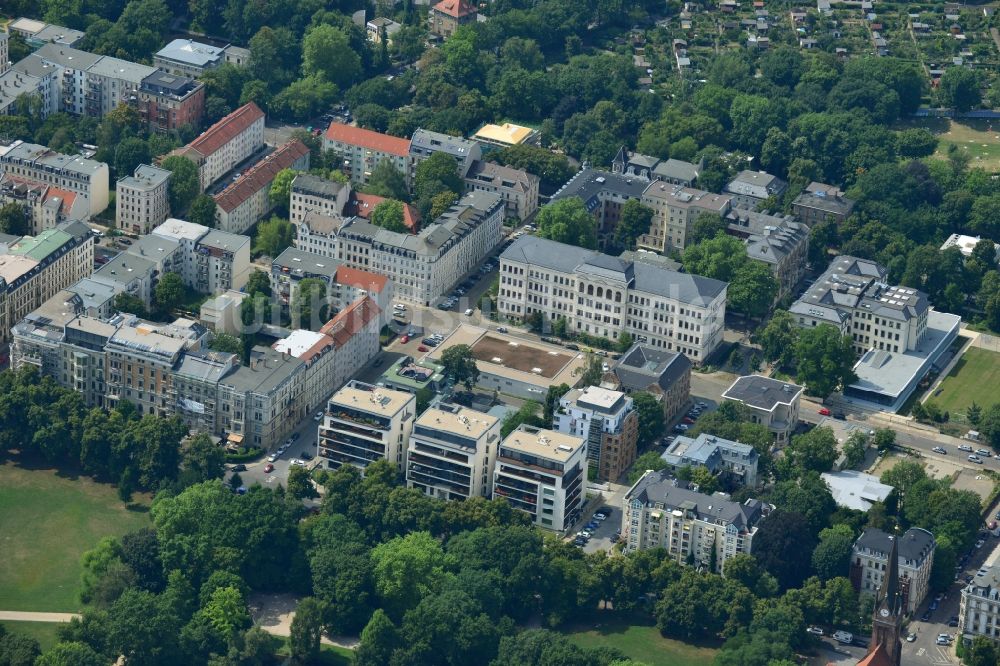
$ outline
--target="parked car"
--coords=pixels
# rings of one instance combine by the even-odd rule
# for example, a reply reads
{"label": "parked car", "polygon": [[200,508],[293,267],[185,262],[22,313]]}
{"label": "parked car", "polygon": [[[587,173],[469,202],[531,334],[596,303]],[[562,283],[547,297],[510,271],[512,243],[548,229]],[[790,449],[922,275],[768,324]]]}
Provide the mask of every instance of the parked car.
{"label": "parked car", "polygon": [[404,344],[408,343],[410,339],[408,335],[403,335],[400,339],[400,344]]}
{"label": "parked car", "polygon": [[939,446],[932,447],[932,451],[939,454],[946,454],[947,452],[943,447]]}
{"label": "parked car", "polygon": [[428,352],[429,350],[428,346],[421,345],[419,346],[418,347],[418,351],[424,353]]}
{"label": "parked car", "polygon": [[950,646],[950,639],[942,636],[938,636],[936,640],[936,645],[941,646]]}
{"label": "parked car", "polygon": [[430,338],[425,338],[421,341],[423,345],[430,347],[435,347],[440,343],[436,339],[428,337]]}
{"label": "parked car", "polygon": [[[276,461],[280,456],[281,455],[276,452],[272,454],[267,458],[268,463],[272,463]],[[272,464],[272,468],[273,470],[273,466]]]}
{"label": "parked car", "polygon": [[932,600],[928,607],[928,610],[933,612],[934,611],[939,607],[939,603],[935,600]]}
{"label": "parked car", "polygon": [[274,465],[270,462],[264,466],[263,470],[265,473],[269,473],[273,471],[274,469]]}
{"label": "parked car", "polygon": [[828,408],[823,407],[818,410],[818,414],[825,416],[830,416],[831,412]]}
{"label": "parked car", "polygon": [[238,464],[234,465],[230,468],[232,472],[239,472],[246,471],[247,468],[246,465],[241,463],[242,464]]}
{"label": "parked car", "polygon": [[965,444],[961,444],[956,448],[960,451],[966,452],[970,452],[970,454],[973,450],[971,446]]}
{"label": "parked car", "polygon": [[931,616],[931,611],[927,609],[922,615],[920,619],[925,622],[929,621]]}
{"label": "parked car", "polygon": [[842,630],[838,630],[833,634],[833,638],[838,642],[844,644],[851,644],[853,641],[853,634],[849,632]]}
{"label": "parked car", "polygon": [[916,639],[916,634],[912,633],[909,633],[906,637],[906,641],[909,642],[914,642]]}
{"label": "parked car", "polygon": [[978,464],[982,464],[982,460],[979,456],[975,455],[969,455],[967,458],[969,461]]}
{"label": "parked car", "polygon": [[313,417],[314,421],[318,422],[322,420],[324,416],[324,412],[321,410],[316,413]]}
{"label": "parked car", "polygon": [[465,316],[472,316],[472,315],[474,311],[472,308],[467,308],[464,313]]}
{"label": "parked car", "polygon": [[308,461],[313,459],[313,455],[307,451],[304,451],[300,453],[300,457],[304,460]]}
{"label": "parked car", "polygon": [[844,413],[839,411],[832,414],[833,418],[840,420],[844,420],[846,417]]}
{"label": "parked car", "polygon": [[983,449],[977,449],[976,452],[979,456],[989,457],[991,456],[991,452],[987,450]]}
{"label": "parked car", "polygon": [[507,333],[508,331],[507,327],[502,326],[498,326],[495,330],[499,333]]}
{"label": "parked car", "polygon": [[300,459],[296,458],[290,461],[290,465],[297,466],[305,466],[306,462]]}
{"label": "parked car", "polygon": [[982,548],[985,542],[981,539],[980,539],[975,542],[975,548],[978,549]]}
{"label": "parked car", "polygon": [[825,632],[821,628],[814,626],[809,626],[806,630],[807,633],[817,636],[823,636]]}
{"label": "parked car", "polygon": [[301,433],[299,432],[294,432],[291,436],[289,441],[291,442],[295,442],[296,441],[301,437]]}
{"label": "parked car", "polygon": [[948,625],[950,627],[957,627],[959,623],[959,620],[957,616],[950,618]]}
{"label": "parked car", "polygon": [[675,426],[674,427],[674,431],[681,433],[688,431],[690,426],[686,424],[682,423]]}
{"label": "parked car", "polygon": [[579,346],[573,343],[572,343],[564,345],[566,348],[573,351],[578,351],[580,350]]}

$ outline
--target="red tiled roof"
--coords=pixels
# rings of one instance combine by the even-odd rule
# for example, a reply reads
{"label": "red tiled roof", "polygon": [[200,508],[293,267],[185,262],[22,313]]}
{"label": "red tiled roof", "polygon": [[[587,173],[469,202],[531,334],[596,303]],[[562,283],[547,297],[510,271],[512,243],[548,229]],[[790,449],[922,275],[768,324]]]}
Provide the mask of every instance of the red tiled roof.
{"label": "red tiled roof", "polygon": [[204,157],[212,154],[259,119],[264,117],[264,112],[253,102],[249,102],[218,121],[193,141],[188,144],[187,148],[194,149]]}
{"label": "red tiled roof", "polygon": [[377,319],[380,310],[373,300],[369,296],[365,296],[340,312],[320,329],[320,333],[328,335],[332,338],[337,346],[341,347],[347,344],[351,338],[373,320]]}
{"label": "red tiled roof", "polygon": [[[345,216],[357,216],[367,220],[376,206],[387,199],[376,195],[353,192],[344,212]],[[403,223],[413,234],[417,231],[420,221],[419,211],[412,205],[403,203],[404,218]]]}
{"label": "red tiled roof", "polygon": [[342,265],[337,268],[335,279],[337,283],[362,289],[371,292],[383,292],[388,280],[386,276]]}
{"label": "red tiled roof", "polygon": [[857,666],[895,666],[895,664],[880,642],[866,657],[857,662]]}
{"label": "red tiled roof", "polygon": [[309,153],[309,149],[300,140],[294,139],[279,147],[275,152],[269,155],[246,171],[240,178],[214,197],[216,204],[228,213],[232,211],[256,193],[271,184],[278,172],[293,165],[297,161]]}
{"label": "red tiled roof", "polygon": [[355,127],[341,123],[332,122],[326,131],[326,138],[332,141],[336,141],[406,158],[409,154],[410,140],[396,137],[361,128]]}
{"label": "red tiled roof", "polygon": [[458,18],[477,13],[477,8],[465,0],[443,0],[434,6],[434,10],[438,12],[443,13],[454,18]]}
{"label": "red tiled roof", "polygon": [[53,187],[49,187],[46,198],[58,197],[62,200],[63,212],[68,214],[72,207],[77,195],[72,192],[58,188]]}

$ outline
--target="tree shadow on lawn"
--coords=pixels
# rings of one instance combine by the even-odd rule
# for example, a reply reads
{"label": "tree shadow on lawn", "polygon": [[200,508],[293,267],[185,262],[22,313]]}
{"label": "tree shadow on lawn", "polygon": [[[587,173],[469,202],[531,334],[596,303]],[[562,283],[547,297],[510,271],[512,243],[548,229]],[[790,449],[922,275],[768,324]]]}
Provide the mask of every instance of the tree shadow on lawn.
{"label": "tree shadow on lawn", "polygon": [[656,635],[666,640],[679,642],[696,648],[719,649],[724,641],[707,639],[688,639],[665,636],[657,630],[655,620],[646,615],[640,613],[625,615],[603,615],[603,611],[599,611],[588,621],[583,621],[570,624],[564,627],[562,631],[575,633],[584,632],[595,632],[602,636],[622,635],[633,627],[645,627],[656,631]]}
{"label": "tree shadow on lawn", "polygon": [[17,449],[9,450],[5,462],[9,462],[22,469],[30,471],[52,471],[57,477],[74,481],[78,480],[82,474],[82,470],[69,467],[55,465],[43,457],[36,454],[30,453]]}

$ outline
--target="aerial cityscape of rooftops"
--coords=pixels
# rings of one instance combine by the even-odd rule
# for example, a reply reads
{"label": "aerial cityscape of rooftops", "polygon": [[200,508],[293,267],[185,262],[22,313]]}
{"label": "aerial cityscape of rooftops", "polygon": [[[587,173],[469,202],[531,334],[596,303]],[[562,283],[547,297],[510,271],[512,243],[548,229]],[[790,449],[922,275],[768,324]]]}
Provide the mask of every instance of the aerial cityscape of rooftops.
{"label": "aerial cityscape of rooftops", "polygon": [[1000,665],[1000,2],[860,0],[263,0],[4,0],[0,10],[0,666],[348,665],[373,666]]}

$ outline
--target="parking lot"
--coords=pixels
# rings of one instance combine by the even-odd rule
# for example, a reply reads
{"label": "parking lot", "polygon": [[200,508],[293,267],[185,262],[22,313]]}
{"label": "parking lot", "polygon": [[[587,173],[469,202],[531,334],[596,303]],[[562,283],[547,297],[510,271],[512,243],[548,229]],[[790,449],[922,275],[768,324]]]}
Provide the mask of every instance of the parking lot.
{"label": "parking lot", "polygon": [[[576,534],[590,532],[590,537],[586,539],[576,538],[575,544],[583,547],[584,551],[589,553],[610,550],[617,541],[616,534],[620,531],[622,519],[622,509],[606,504],[601,506],[599,510],[587,516],[585,523]],[[595,513],[601,513],[606,517],[602,520],[595,518]],[[595,527],[587,527],[592,524]]]}

